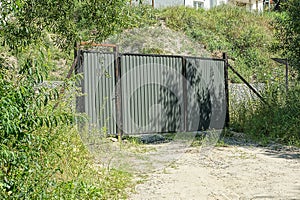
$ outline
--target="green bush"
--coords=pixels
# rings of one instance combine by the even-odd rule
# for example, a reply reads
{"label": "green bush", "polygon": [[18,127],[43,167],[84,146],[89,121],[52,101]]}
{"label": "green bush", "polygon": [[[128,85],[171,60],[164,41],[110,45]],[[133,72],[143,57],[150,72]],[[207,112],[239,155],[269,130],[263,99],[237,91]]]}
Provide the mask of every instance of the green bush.
{"label": "green bush", "polygon": [[[96,29],[99,28],[99,25],[95,23],[93,24],[91,23],[92,19],[86,19],[85,16],[80,16],[85,13],[79,14],[79,22],[77,25],[80,38],[83,41],[95,40],[97,42],[101,43],[103,39],[105,39],[109,36],[114,34],[119,33],[127,29],[130,29],[138,27],[143,27],[151,25],[156,23],[157,13],[158,15],[158,10],[152,9],[152,7],[147,5],[131,6],[127,5],[122,7],[119,11],[122,15],[122,17],[119,21],[119,23],[112,23],[111,26],[114,27],[114,31],[109,34],[111,35],[106,35],[106,37],[99,37],[93,36],[102,32]],[[78,7],[78,13],[80,13],[80,7]],[[90,16],[93,18],[95,16]]]}
{"label": "green bush", "polygon": [[276,43],[274,43],[274,48],[280,51],[281,56],[288,59],[290,64],[296,71],[300,72],[300,34],[300,17],[299,13],[300,9],[300,4],[299,0],[290,0],[281,3],[281,7],[280,12],[276,12],[275,19],[273,25],[275,29],[275,34],[274,34],[277,39]]}
{"label": "green bush", "polygon": [[[91,157],[74,126],[74,115],[68,100],[68,95],[59,94],[59,88],[50,88],[39,84],[47,77],[47,62],[45,62],[45,54],[42,49],[39,51],[34,51],[35,55],[28,53],[19,54],[18,59],[11,56],[6,53],[1,53],[0,61],[0,167],[0,199],[113,199],[125,198],[124,188],[128,185],[130,175],[123,172],[115,170],[108,171],[95,167]],[[65,81],[67,91],[70,86]],[[60,104],[56,103],[60,100]]]}
{"label": "green bush", "polygon": [[[124,29],[152,24],[157,11],[146,6],[130,8],[121,0],[111,2],[103,1],[51,1],[16,1],[2,3],[2,17],[0,21],[1,28],[0,33],[0,42],[4,45],[0,47],[0,182],[0,199],[126,199],[125,189],[130,181],[130,175],[124,172],[116,170],[104,170],[94,165],[94,161],[90,154],[81,140],[74,124],[74,114],[70,108],[68,96],[59,94],[60,88],[51,88],[40,85],[44,80],[48,80],[49,74],[52,79],[63,78],[59,75],[65,71],[64,65],[70,66],[70,55],[74,42],[80,40],[91,40],[97,42],[101,42],[110,35]],[[64,85],[69,89],[76,90],[69,85],[70,81],[65,81]]]}

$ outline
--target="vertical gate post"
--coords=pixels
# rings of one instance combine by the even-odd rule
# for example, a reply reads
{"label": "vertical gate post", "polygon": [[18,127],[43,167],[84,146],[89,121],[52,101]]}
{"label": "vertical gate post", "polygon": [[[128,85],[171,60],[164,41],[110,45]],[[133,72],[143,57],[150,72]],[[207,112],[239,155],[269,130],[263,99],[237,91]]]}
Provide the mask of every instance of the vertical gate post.
{"label": "vertical gate post", "polygon": [[184,57],[182,57],[182,82],[183,86],[182,84],[183,90],[183,109],[184,123],[183,121],[184,127],[184,132],[187,132],[188,128],[188,118],[187,101],[188,101],[187,96],[187,75],[186,62],[186,58]]}
{"label": "vertical gate post", "polygon": [[[82,53],[79,48],[79,44],[78,46],[76,42],[74,45],[74,60],[77,56],[77,62],[74,69],[75,75],[82,73],[83,73],[83,67],[82,65],[83,61],[83,57]],[[84,113],[85,111],[85,97],[81,95],[82,96],[76,96],[76,111],[80,113]],[[77,86],[81,88],[82,95],[83,94],[85,93],[84,88],[84,78],[80,80]]]}
{"label": "vertical gate post", "polygon": [[[76,87],[79,87],[82,94],[76,95],[75,102],[75,108],[76,112],[80,113],[84,113],[86,112],[85,107],[85,96],[82,95],[87,91],[84,91],[85,85],[84,80],[84,76],[77,82],[76,83]],[[75,75],[84,73],[83,72],[83,54],[81,50],[80,49],[79,45],[75,42],[74,45],[74,59],[76,60],[77,57],[77,62],[74,67],[74,71]],[[80,132],[85,131],[86,124],[82,120],[78,120],[81,118],[76,118],[76,122],[78,125],[78,129]]]}
{"label": "vertical gate post", "polygon": [[225,127],[229,127],[230,118],[229,111],[229,96],[228,79],[228,58],[227,53],[223,53],[223,58],[225,63],[224,68],[224,74],[225,86],[225,90],[226,106],[226,112],[225,123]]}
{"label": "vertical gate post", "polygon": [[121,60],[118,53],[118,48],[116,47],[113,48],[114,54],[114,58],[115,84],[115,97],[116,103],[115,101],[116,111],[116,121],[117,119],[116,128],[119,141],[121,141],[123,133],[123,125],[122,106],[122,93],[121,88],[122,90],[121,83]]}

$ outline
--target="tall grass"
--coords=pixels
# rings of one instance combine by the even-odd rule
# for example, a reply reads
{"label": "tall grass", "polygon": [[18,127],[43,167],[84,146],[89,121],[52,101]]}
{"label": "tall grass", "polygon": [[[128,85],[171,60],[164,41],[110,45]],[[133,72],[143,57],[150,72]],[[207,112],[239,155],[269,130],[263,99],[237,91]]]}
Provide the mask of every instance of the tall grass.
{"label": "tall grass", "polygon": [[300,86],[296,85],[287,92],[283,88],[272,85],[266,89],[263,95],[264,99],[267,101],[267,105],[259,100],[253,101],[245,101],[231,109],[231,127],[237,131],[243,132],[250,137],[262,142],[267,142],[271,140],[284,144],[300,146],[300,131],[299,127],[300,121]]}
{"label": "tall grass", "polygon": [[[214,57],[221,57],[223,52],[228,52],[230,64],[236,68],[248,81],[255,82],[265,82],[275,76],[278,70],[280,70],[270,58],[275,54],[271,47],[274,42],[272,26],[270,24],[273,19],[271,14],[267,16],[247,11],[246,9],[227,5],[216,7],[207,11],[203,10],[196,10],[191,8],[181,7],[168,8],[162,11],[161,17],[165,19],[167,26],[174,30],[183,32],[195,41],[204,45],[207,50],[211,52]],[[241,82],[238,78],[230,74],[230,78],[231,82]]]}

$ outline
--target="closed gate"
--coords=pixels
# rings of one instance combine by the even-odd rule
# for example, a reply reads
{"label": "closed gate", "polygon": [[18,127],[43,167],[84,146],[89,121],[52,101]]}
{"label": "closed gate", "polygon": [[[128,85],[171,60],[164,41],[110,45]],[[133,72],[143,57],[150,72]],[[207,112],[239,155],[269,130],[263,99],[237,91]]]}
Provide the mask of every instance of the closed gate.
{"label": "closed gate", "polygon": [[77,98],[77,111],[86,113],[89,119],[89,127],[99,129],[105,126],[108,134],[115,134],[119,132],[126,134],[160,133],[164,132],[183,132],[200,131],[210,129],[222,129],[226,120],[227,105],[228,101],[227,96],[226,69],[226,61],[222,59],[218,59],[164,55],[125,54],[113,53],[105,53],[98,51],[84,50],[80,50],[76,72],[84,74],[81,83],[82,92],[86,95]]}

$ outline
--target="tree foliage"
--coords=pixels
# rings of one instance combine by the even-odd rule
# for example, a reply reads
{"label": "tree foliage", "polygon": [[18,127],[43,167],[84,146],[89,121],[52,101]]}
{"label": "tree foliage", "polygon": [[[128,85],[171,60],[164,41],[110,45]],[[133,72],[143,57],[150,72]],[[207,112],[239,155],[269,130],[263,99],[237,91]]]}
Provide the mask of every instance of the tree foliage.
{"label": "tree foliage", "polygon": [[[1,2],[0,11],[0,62],[0,199],[113,199],[105,196],[106,191],[113,190],[120,185],[126,186],[126,181],[116,175],[116,183],[112,183],[114,179],[110,177],[108,187],[103,183],[98,171],[93,168],[87,157],[87,151],[79,139],[77,132],[71,127],[75,117],[66,99],[57,93],[59,88],[53,88],[40,85],[47,78],[49,67],[47,60],[49,59],[47,44],[49,39],[65,50],[71,49],[75,41],[79,40],[82,35],[80,28],[93,27],[93,34],[85,34],[86,38],[101,41],[124,25],[122,11],[126,1],[120,0],[88,0],[84,1],[76,0],[10,0]],[[87,179],[87,175],[93,176],[94,183]],[[56,101],[64,99],[56,108]],[[116,194],[115,200],[121,198],[119,194]]]}
{"label": "tree foliage", "polygon": [[300,14],[299,16],[300,10],[300,0],[290,0],[282,4],[282,12],[277,15],[275,26],[276,32],[276,36],[278,40],[277,46],[281,51],[282,56],[288,58],[291,65],[300,72]]}
{"label": "tree foliage", "polygon": [[[39,190],[48,184],[47,181],[42,181],[45,176],[51,177],[56,170],[46,164],[50,159],[46,156],[53,146],[53,140],[58,136],[52,130],[64,124],[68,124],[73,121],[73,115],[65,108],[53,109],[53,105],[58,98],[58,93],[56,89],[39,86],[47,75],[47,70],[45,54],[43,49],[39,49],[37,57],[27,56],[14,62],[12,56],[4,53],[0,54],[0,145],[0,199],[17,198],[26,198],[30,197],[34,198]],[[41,184],[40,187],[33,188],[35,184]]]}
{"label": "tree foliage", "polygon": [[65,48],[72,46],[74,42],[80,39],[81,30],[85,28],[91,29],[93,27],[94,31],[88,34],[92,39],[101,41],[121,27],[126,17],[123,12],[126,4],[126,0],[88,0],[84,1],[76,0],[22,0],[14,0],[12,1],[2,1],[1,8],[1,18],[0,27],[1,25],[0,35],[6,38],[5,42],[11,49],[15,49],[35,43],[41,40],[46,32],[50,32],[56,36],[56,40],[58,45]]}

